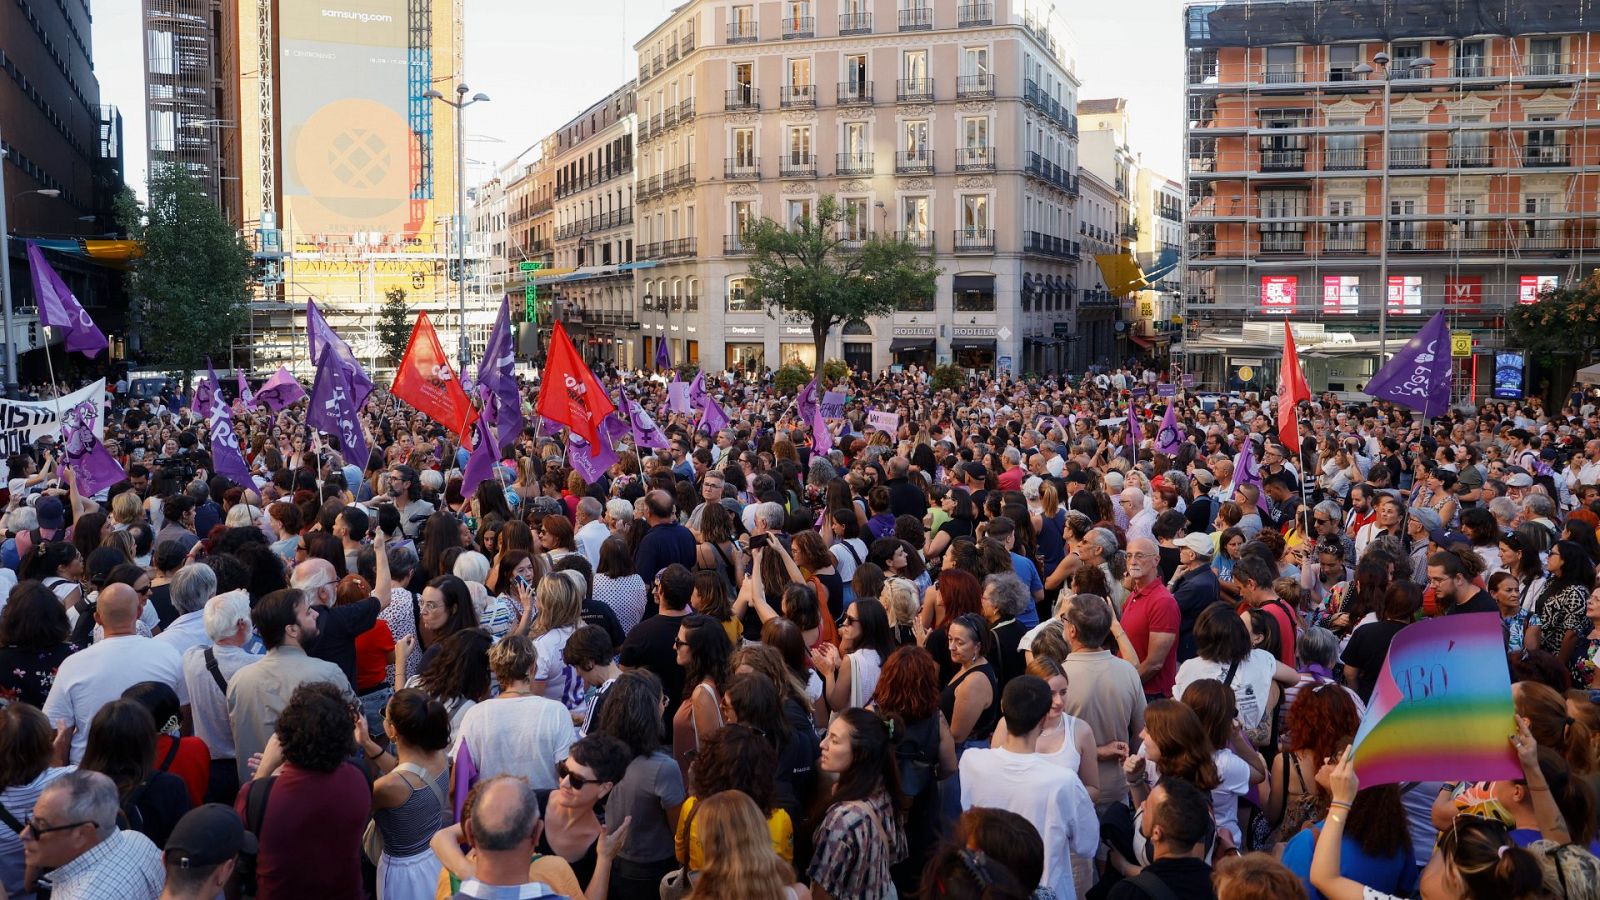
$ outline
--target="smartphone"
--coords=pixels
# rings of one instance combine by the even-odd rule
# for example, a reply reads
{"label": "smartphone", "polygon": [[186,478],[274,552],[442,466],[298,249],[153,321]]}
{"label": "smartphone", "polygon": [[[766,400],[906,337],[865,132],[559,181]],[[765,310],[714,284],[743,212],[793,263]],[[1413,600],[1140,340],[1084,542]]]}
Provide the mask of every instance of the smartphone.
{"label": "smartphone", "polygon": [[759,534],[757,535],[752,535],[749,540],[748,545],[751,550],[768,547],[770,537],[766,534]]}

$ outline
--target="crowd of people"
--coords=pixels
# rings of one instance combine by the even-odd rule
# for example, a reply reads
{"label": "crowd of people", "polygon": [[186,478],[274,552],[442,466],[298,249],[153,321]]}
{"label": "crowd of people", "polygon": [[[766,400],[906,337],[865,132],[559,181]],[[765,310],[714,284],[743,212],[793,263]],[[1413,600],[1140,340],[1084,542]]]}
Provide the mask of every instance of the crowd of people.
{"label": "crowd of people", "polygon": [[[532,416],[537,386],[524,390],[529,422],[485,481],[461,490],[469,450],[443,428],[381,390],[361,410],[371,458],[349,458],[305,425],[303,404],[276,414],[235,403],[232,416],[253,484],[215,474],[206,423],[177,396],[112,399],[103,438],[128,480],[88,497],[47,440],[9,460],[0,599],[0,898],[510,898],[1055,898],[1600,898],[1595,789],[1600,783],[1600,413],[1592,400],[1458,408],[1425,422],[1398,408],[1322,397],[1301,406],[1301,447],[1282,444],[1270,398],[1192,396],[1147,369],[1038,381],[976,375],[951,388],[915,367],[835,384],[848,400],[822,436],[770,378],[706,378],[732,421],[711,433],[669,407],[665,377],[611,372],[603,382],[658,416],[669,447],[619,446],[619,461],[591,484],[568,464],[562,430]],[[1397,633],[1422,618],[1478,612],[1500,616],[1515,713],[1504,725],[1523,777],[1486,783],[1442,764],[1436,781],[1361,786],[1348,752]],[[1179,446],[1157,434],[1170,392]],[[868,425],[869,411],[898,417],[889,431]],[[1148,421],[1130,437],[1128,410]]]}

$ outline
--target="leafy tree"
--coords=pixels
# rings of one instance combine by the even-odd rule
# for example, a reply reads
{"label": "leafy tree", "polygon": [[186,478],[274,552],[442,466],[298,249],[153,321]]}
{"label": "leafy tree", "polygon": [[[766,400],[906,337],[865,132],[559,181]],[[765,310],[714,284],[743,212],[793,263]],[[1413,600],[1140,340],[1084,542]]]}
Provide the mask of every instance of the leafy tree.
{"label": "leafy tree", "polygon": [[1581,281],[1568,283],[1542,293],[1533,304],[1515,306],[1508,317],[1515,343],[1533,353],[1576,353],[1586,360],[1589,351],[1600,345],[1600,272]]}
{"label": "leafy tree", "polygon": [[818,360],[825,360],[825,343],[828,331],[849,321],[890,314],[906,299],[932,294],[939,271],[930,258],[910,242],[876,234],[861,242],[849,242],[842,226],[852,225],[850,211],[830,195],[820,198],[813,218],[796,220],[791,228],[764,218],[750,225],[742,238],[752,253],[747,284],[748,296],[767,307],[769,316],[782,315],[790,321],[810,325]]}
{"label": "leafy tree", "polygon": [[782,394],[797,392],[812,378],[811,368],[797,361],[783,366],[774,373],[774,384],[777,390]]}
{"label": "leafy tree", "polygon": [[838,359],[825,360],[823,367],[824,378],[833,383],[847,379],[851,374],[851,369],[845,361]]}
{"label": "leafy tree", "polygon": [[379,314],[377,323],[378,339],[388,358],[397,366],[403,357],[408,344],[412,328],[412,321],[405,304],[406,292],[404,288],[396,287],[385,292],[385,303]]}
{"label": "leafy tree", "polygon": [[932,373],[932,385],[935,390],[959,390],[967,384],[968,377],[966,370],[959,366],[952,364],[947,364],[936,367]]}
{"label": "leafy tree", "polygon": [[250,249],[197,180],[175,167],[159,167],[150,176],[148,205],[141,205],[128,193],[118,198],[118,219],[131,238],[143,242],[143,257],[132,265],[125,281],[144,333],[143,350],[148,361],[183,376],[184,382],[210,358],[230,364],[234,338],[248,328],[251,286],[258,273]]}

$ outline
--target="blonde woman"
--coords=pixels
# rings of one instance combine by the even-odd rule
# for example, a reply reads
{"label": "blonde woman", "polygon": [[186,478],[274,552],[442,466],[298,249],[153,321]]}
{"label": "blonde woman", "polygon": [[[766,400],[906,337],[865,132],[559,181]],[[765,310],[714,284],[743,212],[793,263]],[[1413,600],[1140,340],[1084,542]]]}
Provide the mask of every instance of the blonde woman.
{"label": "blonde woman", "polygon": [[916,584],[908,579],[896,577],[891,577],[885,580],[879,599],[887,613],[890,628],[897,646],[915,642],[914,625],[918,609]]}
{"label": "blonde woman", "polygon": [[767,820],[750,797],[740,791],[728,790],[717,793],[696,805],[694,829],[701,837],[706,865],[699,873],[688,896],[693,900],[736,897],[754,900],[800,900],[811,895],[797,880],[794,871],[774,850],[768,833]]}
{"label": "blonde woman", "polygon": [[111,500],[111,505],[113,528],[117,531],[122,531],[143,521],[143,505],[137,493],[130,491],[124,491]]}
{"label": "blonde woman", "polygon": [[531,636],[536,652],[537,663],[531,682],[532,693],[565,703],[569,710],[582,707],[584,684],[574,669],[563,662],[563,652],[568,639],[582,624],[581,613],[586,587],[583,575],[575,570],[550,573],[540,580],[535,599],[537,613],[531,625]]}

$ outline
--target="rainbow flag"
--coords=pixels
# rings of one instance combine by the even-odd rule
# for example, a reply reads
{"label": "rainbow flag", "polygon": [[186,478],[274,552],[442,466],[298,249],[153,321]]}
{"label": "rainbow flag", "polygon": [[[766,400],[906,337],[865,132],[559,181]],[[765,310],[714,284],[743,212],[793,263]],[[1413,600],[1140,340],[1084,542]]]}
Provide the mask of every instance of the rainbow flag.
{"label": "rainbow flag", "polygon": [[1500,618],[1494,612],[1435,617],[1406,627],[1394,637],[1354,744],[1354,764],[1363,787],[1409,781],[1467,780],[1482,781],[1522,778],[1522,772],[1508,738],[1515,730],[1512,695]]}

